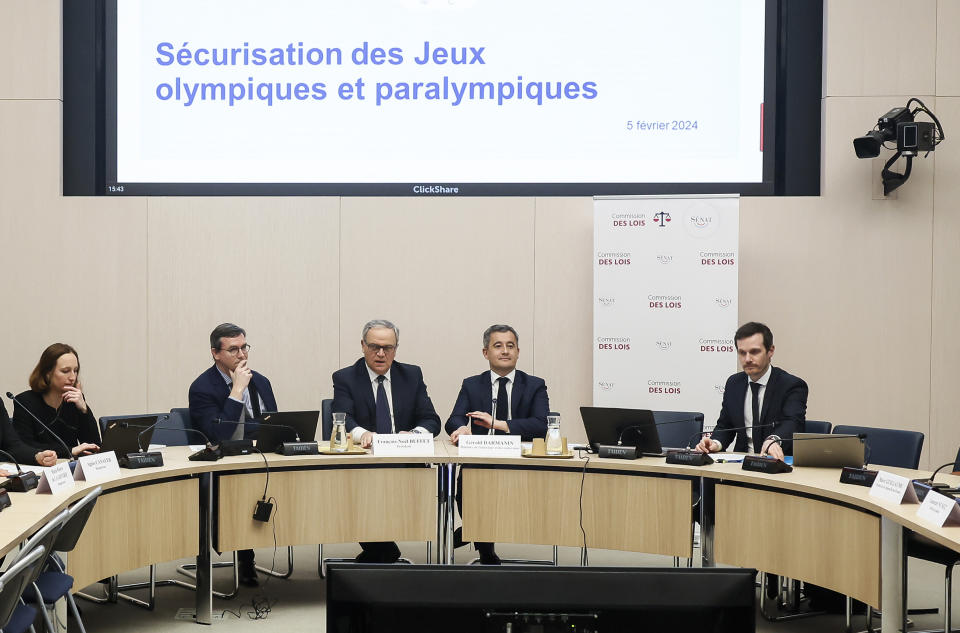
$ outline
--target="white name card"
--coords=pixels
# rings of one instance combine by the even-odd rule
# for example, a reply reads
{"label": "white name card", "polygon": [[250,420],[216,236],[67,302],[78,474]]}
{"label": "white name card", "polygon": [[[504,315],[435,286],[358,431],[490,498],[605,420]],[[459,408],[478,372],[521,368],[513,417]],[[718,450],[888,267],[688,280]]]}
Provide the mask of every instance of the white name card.
{"label": "white name card", "polygon": [[113,451],[79,457],[74,473],[74,479],[77,481],[86,481],[90,483],[95,483],[100,482],[120,474],[120,470],[116,455]]}
{"label": "white name card", "polygon": [[372,447],[374,455],[379,457],[388,456],[434,456],[434,440],[431,434],[412,433],[398,434],[378,434],[374,435]]}
{"label": "white name card", "polygon": [[51,494],[56,493],[67,488],[72,488],[74,482],[73,475],[70,468],[70,462],[64,462],[45,469],[38,484],[37,490],[37,494]]}
{"label": "white name card", "polygon": [[880,470],[870,490],[870,496],[886,501],[899,504],[904,503],[918,503],[918,499],[915,491],[909,478]]}
{"label": "white name card", "polygon": [[949,524],[960,524],[960,507],[955,500],[942,494],[931,490],[926,495],[917,512],[917,516],[939,527]]}
{"label": "white name card", "polygon": [[521,439],[519,435],[461,435],[458,441],[459,455],[465,457],[521,457]]}

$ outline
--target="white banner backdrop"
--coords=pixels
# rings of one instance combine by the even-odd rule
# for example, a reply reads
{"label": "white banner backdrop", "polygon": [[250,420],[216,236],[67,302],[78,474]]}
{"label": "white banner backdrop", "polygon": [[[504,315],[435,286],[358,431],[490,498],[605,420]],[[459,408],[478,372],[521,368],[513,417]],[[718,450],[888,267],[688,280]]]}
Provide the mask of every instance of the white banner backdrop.
{"label": "white banner backdrop", "polygon": [[701,412],[705,415],[705,428],[712,428],[718,416],[726,377],[738,370],[733,334],[738,326],[738,262],[739,198],[734,196],[600,197],[595,199],[593,402],[597,406]]}

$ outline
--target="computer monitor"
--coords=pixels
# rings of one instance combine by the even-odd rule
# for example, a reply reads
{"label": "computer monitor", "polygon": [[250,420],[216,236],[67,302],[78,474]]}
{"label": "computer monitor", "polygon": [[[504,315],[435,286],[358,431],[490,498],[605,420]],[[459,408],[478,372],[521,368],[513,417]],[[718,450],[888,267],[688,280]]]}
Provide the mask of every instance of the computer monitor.
{"label": "computer monitor", "polygon": [[101,417],[99,421],[101,432],[100,452],[113,451],[119,456],[137,452],[148,448],[155,427],[162,414],[145,415],[107,416]]}
{"label": "computer monitor", "polygon": [[617,408],[593,407],[581,406],[580,411],[588,441],[593,451],[598,452],[598,444],[617,445],[620,441],[624,445],[636,447],[643,455],[662,455],[662,448],[652,410]]}
{"label": "computer monitor", "polygon": [[260,451],[273,452],[279,449],[283,442],[302,441],[314,441],[320,412],[317,410],[307,411],[275,412],[263,413],[259,419],[260,425],[257,434],[257,447]]}
{"label": "computer monitor", "polygon": [[643,631],[690,631],[724,633],[755,631],[755,570],[728,568],[611,568],[504,566],[381,565],[330,563],[326,586],[327,633],[416,631],[420,633],[474,633],[502,631],[553,633],[586,630],[602,632]]}

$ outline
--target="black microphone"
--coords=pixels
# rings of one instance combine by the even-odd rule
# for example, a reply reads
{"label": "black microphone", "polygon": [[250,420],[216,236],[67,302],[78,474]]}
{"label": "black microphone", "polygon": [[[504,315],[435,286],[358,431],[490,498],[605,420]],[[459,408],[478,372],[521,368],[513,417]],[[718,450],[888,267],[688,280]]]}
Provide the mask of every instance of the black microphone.
{"label": "black microphone", "polygon": [[[258,429],[269,427],[291,430],[295,438],[293,442],[282,441],[279,448],[270,448],[281,455],[312,455],[319,454],[319,444],[313,440],[301,441],[298,428],[288,425],[275,423],[268,420],[271,413],[264,413],[260,418],[242,422],[226,421],[219,418],[214,421],[215,424],[227,424],[238,425],[255,423]],[[259,452],[259,439],[257,449],[253,449],[253,442],[249,439],[241,439],[237,440],[221,440],[221,446],[224,456],[245,455],[255,451]]]}
{"label": "black microphone", "polygon": [[[675,424],[694,422],[702,420],[702,416],[696,416],[692,417],[673,420],[669,420],[660,422],[654,422],[654,427],[658,427]],[[618,438],[617,445],[621,447],[623,436],[628,430],[637,429],[636,434],[639,438],[643,435],[642,431],[643,425],[638,424],[625,427],[621,432]],[[687,443],[689,446],[689,441]]]}
{"label": "black microphone", "polygon": [[926,482],[930,484],[934,488],[950,488],[949,484],[934,484],[933,481],[937,473],[949,466],[953,466],[956,462],[951,461],[940,466],[936,468],[930,476],[930,477],[920,481]]}
{"label": "black microphone", "polygon": [[138,447],[141,446],[140,442],[140,438],[147,430],[156,429],[181,430],[187,432],[195,433],[202,437],[205,443],[205,447],[199,451],[190,455],[189,459],[193,461],[216,461],[222,458],[223,454],[219,445],[212,444],[209,438],[203,433],[196,429],[180,426],[161,426],[159,422],[149,425],[143,425],[133,424],[123,421],[119,422],[122,428],[139,428],[144,430],[138,435]]}
{"label": "black microphone", "polygon": [[70,461],[76,461],[77,457],[72,452],[68,446],[59,435],[52,431],[48,425],[43,422],[31,411],[10,392],[6,392],[6,396],[28,413],[36,422],[56,439],[65,449]]}
{"label": "black microphone", "polygon": [[[732,427],[718,429],[721,431],[734,431],[755,429],[757,428],[772,427],[779,423],[779,421],[750,426]],[[704,435],[711,434],[717,431],[715,427],[713,430],[698,432],[691,435],[687,442],[688,447],[692,440],[698,437],[702,438]]]}
{"label": "black microphone", "polygon": [[13,492],[25,492],[38,487],[38,478],[35,472],[31,471],[23,471],[15,457],[10,453],[1,449],[0,452],[10,458],[12,462],[17,468],[17,474],[9,476],[6,481],[0,483],[0,488]]}

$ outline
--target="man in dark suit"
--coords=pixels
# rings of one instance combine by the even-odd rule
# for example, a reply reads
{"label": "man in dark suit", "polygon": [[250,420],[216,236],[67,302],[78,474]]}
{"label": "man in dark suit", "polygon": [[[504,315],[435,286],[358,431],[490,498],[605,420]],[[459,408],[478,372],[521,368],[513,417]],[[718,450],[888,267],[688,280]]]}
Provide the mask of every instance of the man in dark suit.
{"label": "man in dark suit", "polygon": [[[750,322],[740,327],[735,334],[735,342],[742,371],[729,377],[725,386],[720,415],[711,436],[705,436],[696,448],[701,452],[718,452],[735,440],[734,450],[738,452],[755,452],[782,459],[784,455],[784,448],[779,441],[791,439],[794,433],[803,431],[808,393],[808,386],[803,380],[771,365],[774,353],[773,336],[769,328],[762,323]],[[786,452],[792,453],[791,442],[786,442]]]}
{"label": "man in dark suit", "polygon": [[[482,354],[489,364],[490,370],[464,380],[453,410],[445,425],[445,429],[455,445],[464,434],[507,434],[520,435],[523,442],[546,436],[546,420],[549,409],[549,401],[544,380],[516,369],[519,353],[518,334],[510,325],[492,325],[484,333]],[[481,564],[499,564],[500,560],[495,551],[494,543],[476,542]],[[454,536],[455,548],[464,545],[459,527]],[[462,504],[458,478],[457,507]],[[494,418],[493,403],[495,398],[497,403]]]}
{"label": "man in dark suit", "polygon": [[[346,430],[352,434],[355,442],[366,448],[372,445],[374,436],[379,433],[422,433],[436,436],[440,430],[440,420],[427,393],[421,370],[418,366],[394,362],[399,339],[399,329],[391,322],[384,320],[373,320],[363,326],[360,348],[364,356],[351,366],[336,371],[332,376],[334,392],[332,411],[346,413]],[[356,557],[358,562],[392,563],[399,559],[400,551],[394,542],[360,542],[363,552]]]}
{"label": "man in dark suit", "polygon": [[[249,357],[250,345],[246,343],[244,329],[229,322],[216,326],[210,336],[210,344],[214,365],[194,380],[189,389],[189,409],[193,427],[202,432],[215,443],[219,440],[256,437],[257,425],[244,423],[259,418],[263,412],[278,410],[269,379],[249,368]],[[240,582],[248,586],[258,586],[253,550],[240,550],[238,556]],[[219,424],[220,421],[241,423],[237,424]]]}

